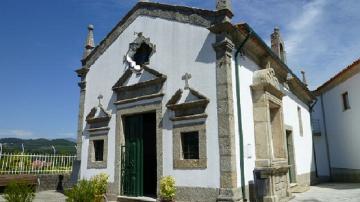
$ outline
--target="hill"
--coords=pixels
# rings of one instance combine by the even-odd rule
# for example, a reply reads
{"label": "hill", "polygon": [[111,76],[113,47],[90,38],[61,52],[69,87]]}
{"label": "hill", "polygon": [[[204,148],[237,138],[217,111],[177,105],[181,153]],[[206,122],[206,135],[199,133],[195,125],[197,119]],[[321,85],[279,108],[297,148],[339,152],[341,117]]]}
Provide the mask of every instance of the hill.
{"label": "hill", "polygon": [[42,138],[38,139],[30,139],[8,138],[1,138],[0,143],[2,143],[3,151],[3,153],[21,153],[22,151],[22,144],[24,145],[24,149],[25,153],[49,154],[53,154],[54,150],[53,152],[52,146],[54,146],[56,151],[56,154],[60,154],[75,155],[76,153],[75,142],[65,139],[53,139],[51,140]]}

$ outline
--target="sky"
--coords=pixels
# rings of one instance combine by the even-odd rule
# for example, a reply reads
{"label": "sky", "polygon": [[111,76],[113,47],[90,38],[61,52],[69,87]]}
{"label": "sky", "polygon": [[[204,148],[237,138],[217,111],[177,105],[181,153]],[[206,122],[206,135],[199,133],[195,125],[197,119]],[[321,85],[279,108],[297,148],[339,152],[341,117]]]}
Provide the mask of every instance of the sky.
{"label": "sky", "polygon": [[[80,67],[80,61],[86,36],[88,23],[94,24],[95,40],[98,44],[135,4],[138,0],[0,0],[0,137],[39,138],[76,138],[79,95],[78,79],[74,70]],[[285,47],[289,67],[299,76],[301,70],[305,70],[310,89],[314,89],[345,67],[350,64],[360,56],[360,13],[360,1],[356,0],[233,0],[234,23],[246,22],[269,44],[270,36],[275,26],[280,27],[281,34],[285,42]],[[157,2],[211,9],[215,8],[215,0],[158,0]]]}

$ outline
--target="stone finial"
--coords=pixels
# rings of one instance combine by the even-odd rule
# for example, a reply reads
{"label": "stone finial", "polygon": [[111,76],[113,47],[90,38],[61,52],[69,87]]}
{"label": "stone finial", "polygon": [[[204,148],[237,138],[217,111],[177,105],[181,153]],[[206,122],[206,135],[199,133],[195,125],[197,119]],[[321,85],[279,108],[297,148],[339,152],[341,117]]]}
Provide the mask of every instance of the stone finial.
{"label": "stone finial", "polygon": [[94,26],[90,24],[89,26],[88,24],[88,33],[87,38],[85,43],[85,47],[83,55],[82,60],[86,59],[86,58],[92,51],[95,47],[94,40],[94,33],[93,35]]}
{"label": "stone finial", "polygon": [[280,31],[279,27],[275,27],[274,30],[274,31],[271,35],[271,48],[274,53],[285,63],[286,63],[286,54],[284,42],[281,37]]}
{"label": "stone finial", "polygon": [[308,83],[307,85],[306,75],[305,71],[302,70],[301,72],[302,76],[302,81],[307,87]]}
{"label": "stone finial", "polygon": [[216,10],[228,10],[232,11],[232,4],[231,0],[216,0]]}
{"label": "stone finial", "polygon": [[101,107],[102,106],[101,101],[103,99],[103,95],[100,94],[97,98],[99,101],[99,102],[98,106]]}
{"label": "stone finial", "polygon": [[190,88],[189,85],[189,80],[191,79],[192,75],[188,73],[186,73],[186,74],[182,76],[182,80],[186,81],[185,82],[185,86],[184,89],[189,89]]}

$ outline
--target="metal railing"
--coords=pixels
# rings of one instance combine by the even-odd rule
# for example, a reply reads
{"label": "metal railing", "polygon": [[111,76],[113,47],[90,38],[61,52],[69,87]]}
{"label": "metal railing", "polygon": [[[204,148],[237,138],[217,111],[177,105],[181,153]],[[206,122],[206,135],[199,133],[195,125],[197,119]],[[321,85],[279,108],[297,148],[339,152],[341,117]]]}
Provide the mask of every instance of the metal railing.
{"label": "metal railing", "polygon": [[4,154],[0,154],[0,175],[11,174],[49,174],[68,173],[72,171],[73,162],[76,158],[76,156],[63,155],[35,154],[12,154],[6,153]]}

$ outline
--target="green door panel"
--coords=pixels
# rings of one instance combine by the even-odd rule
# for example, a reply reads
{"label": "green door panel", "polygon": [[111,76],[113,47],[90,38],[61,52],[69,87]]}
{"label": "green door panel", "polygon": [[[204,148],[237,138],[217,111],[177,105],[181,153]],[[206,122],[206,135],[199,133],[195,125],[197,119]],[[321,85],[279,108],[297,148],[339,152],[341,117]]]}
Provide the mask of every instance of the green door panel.
{"label": "green door panel", "polygon": [[125,145],[122,149],[122,194],[130,196],[143,196],[143,136],[142,138],[143,130],[143,117],[140,115],[135,115],[133,116],[125,117],[124,125],[125,141]]}

